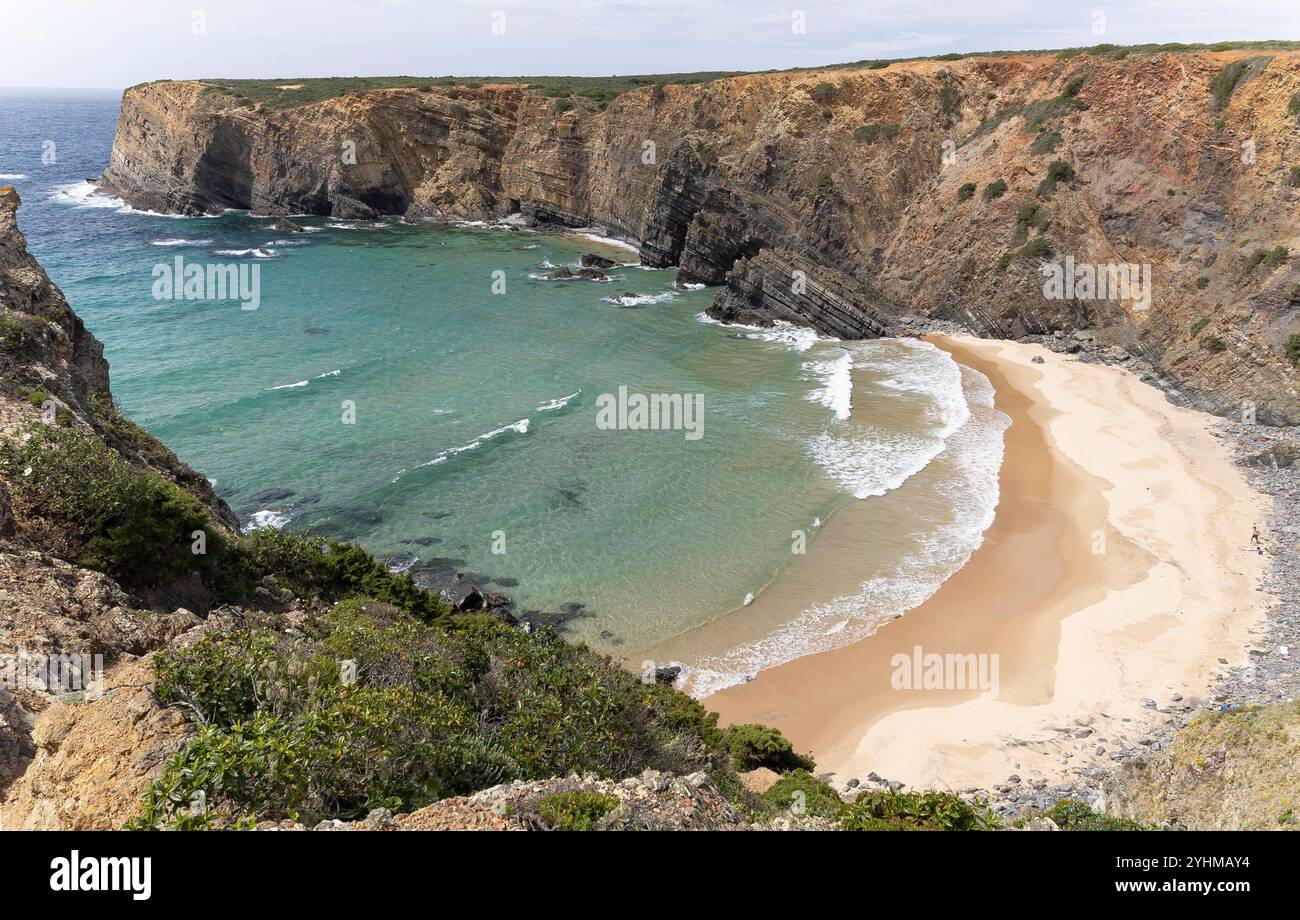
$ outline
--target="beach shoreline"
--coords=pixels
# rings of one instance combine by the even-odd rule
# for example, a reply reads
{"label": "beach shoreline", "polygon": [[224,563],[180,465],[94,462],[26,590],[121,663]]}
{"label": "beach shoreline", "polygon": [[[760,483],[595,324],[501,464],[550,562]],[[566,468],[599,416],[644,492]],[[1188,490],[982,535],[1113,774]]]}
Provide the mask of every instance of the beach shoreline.
{"label": "beach shoreline", "polygon": [[[1076,777],[1080,768],[1136,743],[1157,719],[1157,705],[1195,707],[1223,673],[1245,661],[1251,639],[1263,624],[1267,598],[1257,590],[1267,560],[1250,548],[1251,528],[1269,517],[1268,499],[1250,487],[1225,445],[1210,432],[1211,416],[1178,407],[1124,369],[1078,362],[1036,345],[935,335],[928,340],[991,379],[998,409],[1009,415],[996,514],[978,550],[930,599],[858,642],[761,671],[754,680],[705,698],[724,723],[773,723],[840,781],[875,773],[918,787],[952,789],[990,788],[1022,775],[1057,784]],[[994,669],[996,692],[960,680],[898,690],[899,671],[925,655],[967,656]],[[826,570],[852,565],[852,559],[822,554]]]}

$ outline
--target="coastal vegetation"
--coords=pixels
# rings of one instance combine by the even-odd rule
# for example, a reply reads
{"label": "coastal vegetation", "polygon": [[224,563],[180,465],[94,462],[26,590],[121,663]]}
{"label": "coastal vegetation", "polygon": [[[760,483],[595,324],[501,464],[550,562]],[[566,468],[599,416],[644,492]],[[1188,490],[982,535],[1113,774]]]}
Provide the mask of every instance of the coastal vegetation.
{"label": "coastal vegetation", "polygon": [[845,807],[838,817],[839,825],[846,830],[869,831],[891,831],[926,830],[959,831],[993,830],[1000,827],[1000,820],[981,802],[969,802],[954,794],[943,792],[902,792],[890,790],[865,792],[852,804]]}
{"label": "coastal vegetation", "polygon": [[[623,93],[650,85],[660,101],[663,86],[700,84],[750,73],[770,73],[775,71],[703,72],[593,77],[522,76],[475,76],[309,77],[266,79],[203,79],[208,92],[229,95],[245,106],[273,110],[308,105],[351,93],[385,89],[474,88],[495,84],[523,85],[550,97],[574,97],[587,100],[600,111]],[[935,57],[911,57],[885,60],[870,59],[818,68],[793,68],[785,72],[793,73],[836,68],[883,70],[894,64],[926,60],[948,61],[1013,55],[1073,58],[1085,55],[1119,61],[1134,56],[1202,51],[1261,50],[1296,50],[1300,41],[1239,41],[1209,44],[1191,43],[1151,43],[1129,46],[1109,44],[1066,49],[951,53]],[[1070,101],[1079,89],[1025,110],[1019,105],[996,116],[997,121],[1024,112],[1027,126],[1081,108],[1083,104]],[[1241,68],[1230,64],[1215,77],[1211,89],[1216,101],[1228,98],[1243,79],[1267,64],[1267,55],[1245,59]],[[1292,115],[1300,111],[1300,101],[1292,100]]]}
{"label": "coastal vegetation", "polygon": [[[271,622],[208,635],[190,646],[163,650],[156,658],[158,699],[180,707],[197,727],[193,739],[172,758],[144,796],[142,812],[132,827],[247,827],[264,820],[317,821],[354,818],[379,807],[408,812],[436,800],[517,779],[540,779],[575,772],[619,779],[649,768],[682,774],[703,770],[729,781],[735,749],[770,758],[789,753],[789,744],[774,730],[742,733],[743,743],[726,739],[712,715],[689,697],[657,682],[644,682],[604,657],[547,633],[532,636],[483,615],[463,615],[439,622],[424,622],[390,604],[356,598],[337,603],[325,617],[304,623],[296,635],[275,629]],[[190,806],[201,793],[206,805],[198,814]]]}

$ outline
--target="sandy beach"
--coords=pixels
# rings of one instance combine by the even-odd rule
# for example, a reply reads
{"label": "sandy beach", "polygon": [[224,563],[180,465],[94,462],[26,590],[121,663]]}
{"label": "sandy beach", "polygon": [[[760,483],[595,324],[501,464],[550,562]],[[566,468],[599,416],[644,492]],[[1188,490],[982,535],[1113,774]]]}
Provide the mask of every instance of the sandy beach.
{"label": "sandy beach", "polygon": [[[855,644],[762,671],[752,682],[721,691],[704,702],[728,723],[757,721],[780,727],[800,750],[813,752],[820,770],[847,779],[872,772],[918,787],[953,789],[991,786],[1021,773],[1055,782],[1069,777],[1072,762],[1140,736],[1152,714],[1144,699],[1163,705],[1177,694],[1195,704],[1219,672],[1243,661],[1252,634],[1262,625],[1268,597],[1256,589],[1266,560],[1250,547],[1251,529],[1266,518],[1264,502],[1230,462],[1227,448],[1209,432],[1213,417],[1177,407],[1122,368],[1088,364],[1027,344],[935,336],[929,340],[988,377],[996,389],[996,408],[1010,416],[995,519],[970,561],[923,604]],[[830,520],[800,582],[846,581],[854,566],[850,513]],[[925,655],[977,657],[950,659],[996,669],[996,691],[959,680],[929,685],[916,673],[915,689],[897,688],[904,665]]]}

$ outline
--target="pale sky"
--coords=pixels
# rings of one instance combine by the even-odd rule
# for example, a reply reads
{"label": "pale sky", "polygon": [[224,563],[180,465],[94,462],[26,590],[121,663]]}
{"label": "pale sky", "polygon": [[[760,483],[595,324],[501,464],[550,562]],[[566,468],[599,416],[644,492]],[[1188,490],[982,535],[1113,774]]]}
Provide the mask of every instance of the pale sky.
{"label": "pale sky", "polygon": [[0,86],[116,88],[163,78],[391,75],[594,75],[723,70],[761,70],[964,51],[1054,48],[1102,43],[1195,42],[1258,39],[1300,39],[1300,0],[1128,0],[1112,2],[1069,2],[1065,0],[641,0],[47,0],[0,0],[0,24],[6,44],[0,59]]}

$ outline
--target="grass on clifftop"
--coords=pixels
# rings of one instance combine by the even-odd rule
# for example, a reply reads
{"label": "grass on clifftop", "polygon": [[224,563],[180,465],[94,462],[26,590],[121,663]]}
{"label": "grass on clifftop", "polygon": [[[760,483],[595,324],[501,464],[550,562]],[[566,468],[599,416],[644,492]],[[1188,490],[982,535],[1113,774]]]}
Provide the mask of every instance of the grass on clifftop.
{"label": "grass on clifftop", "polygon": [[744,72],[700,72],[669,74],[598,77],[414,77],[410,76],[261,79],[214,79],[201,81],[209,86],[209,91],[226,93],[249,105],[263,105],[271,109],[282,109],[311,104],[354,92],[400,88],[426,89],[436,87],[476,89],[488,84],[524,84],[546,96],[554,98],[587,98],[602,107],[624,92],[646,86],[682,85],[703,83],[740,75]]}
{"label": "grass on clifftop", "polygon": [[823,70],[880,70],[898,64],[926,61],[953,61],[971,58],[1054,55],[1063,58],[1087,55],[1119,61],[1131,56],[1202,51],[1271,50],[1283,51],[1300,49],[1300,41],[1235,41],[1209,44],[1170,43],[1121,46],[1110,44],[1062,49],[963,52],[894,59],[868,59],[852,62],[790,69],[785,71],[708,71],[684,73],[596,76],[429,76],[315,77],[264,79],[233,79],[217,78],[201,80],[213,92],[227,93],[248,106],[277,110],[312,104],[353,92],[398,88],[459,87],[474,89],[487,84],[525,84],[547,96],[558,98],[586,98],[602,109],[624,92],[646,86],[691,85],[755,73],[787,72],[794,73]]}

